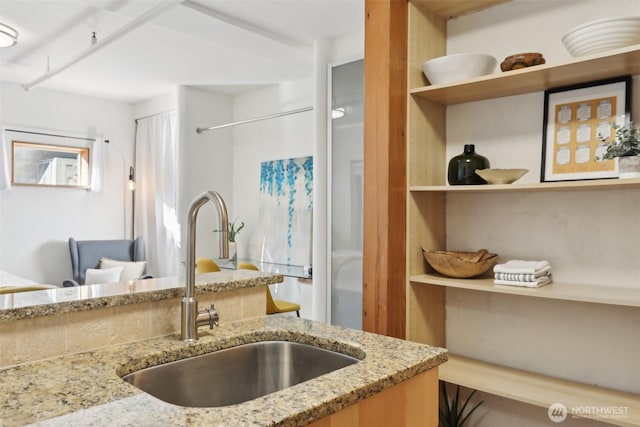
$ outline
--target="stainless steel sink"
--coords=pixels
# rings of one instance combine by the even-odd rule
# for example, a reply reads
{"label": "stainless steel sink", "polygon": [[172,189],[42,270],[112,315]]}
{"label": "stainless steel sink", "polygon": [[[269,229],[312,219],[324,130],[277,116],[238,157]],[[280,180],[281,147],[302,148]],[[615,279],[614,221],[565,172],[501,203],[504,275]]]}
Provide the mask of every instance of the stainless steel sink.
{"label": "stainless steel sink", "polygon": [[308,345],[285,341],[262,341],[221,350],[144,369],[125,375],[123,379],[142,390],[166,402],[187,407],[216,407],[242,403],[291,386],[356,363],[359,359],[340,353]]}

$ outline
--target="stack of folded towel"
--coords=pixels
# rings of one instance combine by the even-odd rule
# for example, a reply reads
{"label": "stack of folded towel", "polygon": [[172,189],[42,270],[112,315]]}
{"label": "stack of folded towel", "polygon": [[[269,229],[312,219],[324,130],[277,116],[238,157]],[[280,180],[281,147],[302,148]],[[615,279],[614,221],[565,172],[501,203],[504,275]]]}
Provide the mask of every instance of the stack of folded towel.
{"label": "stack of folded towel", "polygon": [[503,264],[498,264],[494,266],[494,283],[497,285],[504,285],[534,288],[540,287],[551,283],[551,267],[548,261],[538,261],[510,260]]}

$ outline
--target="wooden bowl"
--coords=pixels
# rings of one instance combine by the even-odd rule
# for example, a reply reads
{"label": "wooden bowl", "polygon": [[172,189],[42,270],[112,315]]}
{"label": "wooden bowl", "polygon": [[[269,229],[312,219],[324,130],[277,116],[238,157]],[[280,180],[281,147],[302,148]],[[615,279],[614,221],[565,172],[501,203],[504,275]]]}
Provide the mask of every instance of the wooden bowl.
{"label": "wooden bowl", "polygon": [[504,61],[500,65],[500,67],[503,72],[542,64],[546,62],[541,53],[519,53],[506,57]]}
{"label": "wooden bowl", "polygon": [[476,252],[464,252],[436,250],[425,250],[423,247],[423,255],[431,267],[439,273],[445,276],[455,278],[471,278],[483,274],[494,266],[497,261],[497,255],[490,253],[486,250],[482,249]]}
{"label": "wooden bowl", "polygon": [[514,182],[520,178],[529,171],[526,169],[478,169],[474,172],[490,184],[510,184]]}

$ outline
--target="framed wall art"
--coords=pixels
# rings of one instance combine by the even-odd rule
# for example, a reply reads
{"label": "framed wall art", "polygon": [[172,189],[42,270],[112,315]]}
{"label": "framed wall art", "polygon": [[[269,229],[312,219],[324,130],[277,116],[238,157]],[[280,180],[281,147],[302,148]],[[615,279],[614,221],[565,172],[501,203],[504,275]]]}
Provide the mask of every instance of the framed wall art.
{"label": "framed wall art", "polygon": [[312,265],[312,257],[313,169],[313,156],[267,161],[261,162],[260,181],[259,218],[257,237],[259,244],[257,259],[263,262],[299,266]]}
{"label": "framed wall art", "polygon": [[599,160],[605,152],[604,142],[614,137],[615,130],[613,124],[623,125],[630,119],[631,91],[631,76],[623,77],[552,89],[545,91],[544,102],[543,136],[541,182],[613,178],[618,176],[616,159],[608,160]]}

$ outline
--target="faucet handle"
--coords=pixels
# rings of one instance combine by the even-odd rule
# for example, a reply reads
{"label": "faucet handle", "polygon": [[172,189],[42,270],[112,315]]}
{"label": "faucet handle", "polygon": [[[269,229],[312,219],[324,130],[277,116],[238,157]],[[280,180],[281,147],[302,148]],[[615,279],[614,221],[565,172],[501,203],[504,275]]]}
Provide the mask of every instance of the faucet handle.
{"label": "faucet handle", "polygon": [[197,311],[197,316],[195,322],[196,328],[202,326],[209,325],[210,329],[213,329],[213,326],[219,326],[219,316],[218,312],[213,303],[210,307],[200,311]]}
{"label": "faucet handle", "polygon": [[216,309],[214,304],[212,303],[210,307],[206,310],[209,312],[209,324],[211,330],[215,326],[219,326],[219,315],[217,309]]}

